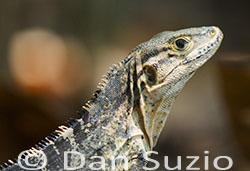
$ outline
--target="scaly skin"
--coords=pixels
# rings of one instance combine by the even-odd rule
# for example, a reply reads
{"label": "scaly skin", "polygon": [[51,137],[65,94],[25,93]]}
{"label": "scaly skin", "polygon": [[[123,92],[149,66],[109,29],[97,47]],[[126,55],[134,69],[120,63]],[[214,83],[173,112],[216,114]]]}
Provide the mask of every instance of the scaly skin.
{"label": "scaly skin", "polygon": [[[1,169],[6,170],[21,170],[20,163],[26,166],[24,162],[25,157],[29,158],[32,154],[37,154],[41,152],[47,156],[47,162],[43,170],[63,170],[64,166],[64,151],[77,151],[84,155],[85,159],[85,165],[77,170],[90,170],[89,165],[94,162],[100,162],[100,160],[91,159],[92,156],[103,156],[105,159],[105,170],[111,170],[111,157],[124,156],[128,158],[128,165],[130,170],[142,170],[146,163],[143,157],[144,153],[152,150],[155,145],[164,126],[172,105],[177,95],[187,82],[193,75],[216,51],[220,45],[223,37],[222,32],[216,27],[202,27],[185,29],[173,32],[163,32],[158,34],[148,41],[139,45],[121,62],[114,66],[103,78],[92,98],[79,112],[81,117],[78,119],[72,119],[67,126],[62,126],[51,135],[47,137],[36,146],[23,155],[19,163],[10,161]],[[72,155],[68,157],[68,166],[75,167],[82,163],[79,157]],[[37,163],[40,167],[43,163],[43,158],[37,156],[34,158],[30,158],[30,162]],[[123,170],[123,165],[122,160],[118,160],[115,170]],[[102,166],[98,163],[95,167]]]}

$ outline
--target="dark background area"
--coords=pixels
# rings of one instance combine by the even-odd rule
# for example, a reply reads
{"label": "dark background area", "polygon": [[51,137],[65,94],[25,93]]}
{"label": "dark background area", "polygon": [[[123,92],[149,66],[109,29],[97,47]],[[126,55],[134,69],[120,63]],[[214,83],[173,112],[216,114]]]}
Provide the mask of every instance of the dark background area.
{"label": "dark background area", "polygon": [[[175,166],[177,155],[185,156],[190,155],[202,156],[196,166],[204,170],[204,151],[208,150],[210,159],[210,170],[215,170],[212,164],[213,159],[217,156],[230,156],[234,162],[233,170],[241,171],[250,170],[250,42],[249,1],[245,0],[234,1],[230,0],[206,0],[202,1],[194,0],[168,1],[164,0],[146,1],[91,0],[79,1],[55,0],[39,0],[35,1],[29,0],[0,0],[0,141],[0,164],[15,157],[22,151],[29,148],[45,137],[71,117],[78,117],[74,112],[88,100],[105,71],[113,64],[124,58],[136,45],[149,39],[158,32],[197,26],[206,26],[215,25],[220,27],[224,34],[224,40],[221,47],[212,60],[200,69],[178,97],[156,148],[159,153],[155,158],[163,161],[163,156],[169,156],[171,165]],[[188,160],[183,159],[183,167],[187,166]]]}

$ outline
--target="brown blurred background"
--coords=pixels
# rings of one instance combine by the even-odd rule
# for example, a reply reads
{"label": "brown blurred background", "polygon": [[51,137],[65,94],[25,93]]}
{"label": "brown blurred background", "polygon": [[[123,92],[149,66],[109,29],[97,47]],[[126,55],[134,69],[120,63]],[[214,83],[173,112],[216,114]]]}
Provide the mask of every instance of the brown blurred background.
{"label": "brown blurred background", "polygon": [[[240,171],[250,171],[250,21],[249,1],[245,0],[206,0],[202,1],[196,0],[167,1],[163,0],[148,1],[90,0],[81,1],[53,0],[34,0],[0,0],[0,6],[0,145],[0,163],[15,157],[22,151],[29,148],[49,134],[61,124],[71,117],[77,117],[75,111],[90,97],[101,77],[110,66],[123,58],[138,44],[147,40],[156,33],[167,30],[175,30],[188,27],[216,25],[220,27],[224,33],[225,37],[222,45],[215,57],[204,66],[187,85],[178,97],[156,148],[160,154],[154,157],[163,162],[163,156],[169,156],[171,166],[175,166],[177,156],[197,155],[202,157],[196,166],[204,170],[204,151],[208,149],[210,160],[210,170],[215,170],[212,164],[213,159],[217,156],[230,156],[235,163],[231,170]],[[183,170],[190,160],[183,159]]]}

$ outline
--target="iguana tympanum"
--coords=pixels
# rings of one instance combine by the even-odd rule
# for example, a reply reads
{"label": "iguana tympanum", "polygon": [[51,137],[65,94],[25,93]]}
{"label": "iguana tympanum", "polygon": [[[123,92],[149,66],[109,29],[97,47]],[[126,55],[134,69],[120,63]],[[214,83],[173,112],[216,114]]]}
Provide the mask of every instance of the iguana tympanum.
{"label": "iguana tympanum", "polygon": [[[163,32],[153,36],[150,40],[139,45],[122,61],[111,68],[103,78],[92,98],[80,109],[80,119],[71,119],[66,126],[59,126],[59,129],[43,140],[34,147],[19,156],[19,159],[15,161],[10,160],[2,166],[1,170],[35,170],[39,165],[41,170],[65,170],[65,152],[66,152],[68,170],[79,167],[77,170],[91,170],[89,166],[91,163],[96,162],[96,169],[99,163],[100,167],[99,170],[111,170],[111,159],[119,156],[123,156],[127,157],[129,170],[142,170],[146,163],[144,156],[145,152],[151,151],[156,144],[170,111],[170,108],[178,94],[185,84],[194,74],[216,51],[220,45],[223,38],[223,34],[218,27],[202,27],[198,28],[190,28],[172,32]],[[124,170],[123,164],[126,160],[117,160],[114,170]],[[81,156],[71,153],[67,153],[72,151],[77,152],[84,155],[85,161],[84,165],[80,168],[82,160]],[[100,156],[105,158],[105,165],[101,165],[99,158],[93,158],[93,156]],[[42,154],[46,156],[46,164],[43,157]]]}

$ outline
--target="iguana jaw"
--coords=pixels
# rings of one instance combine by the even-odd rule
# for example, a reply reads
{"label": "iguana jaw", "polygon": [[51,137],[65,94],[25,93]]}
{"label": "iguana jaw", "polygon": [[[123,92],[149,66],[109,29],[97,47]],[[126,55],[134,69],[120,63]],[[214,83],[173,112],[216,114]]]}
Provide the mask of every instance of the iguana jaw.
{"label": "iguana jaw", "polygon": [[[168,65],[170,69],[172,66],[172,70],[166,70],[166,76],[162,80],[158,80],[158,84],[152,86],[146,85],[146,88],[142,91],[142,95],[140,101],[140,106],[145,128],[144,128],[146,136],[148,137],[148,148],[151,149],[156,145],[157,141],[166,121],[172,105],[179,92],[181,91],[185,84],[204,63],[212,57],[220,45],[223,37],[223,35],[219,28],[215,27],[205,27],[199,28],[190,31],[193,41],[192,49],[183,57],[183,52],[180,52],[180,58],[177,51],[176,54],[176,59],[172,60],[171,64]],[[160,68],[165,68],[160,66],[160,63],[157,63],[157,55],[154,60],[149,60],[145,65],[152,65],[156,63],[158,64]],[[164,54],[159,54],[159,60],[162,60]],[[146,81],[142,79],[141,82]],[[168,53],[173,53],[172,51]]]}

